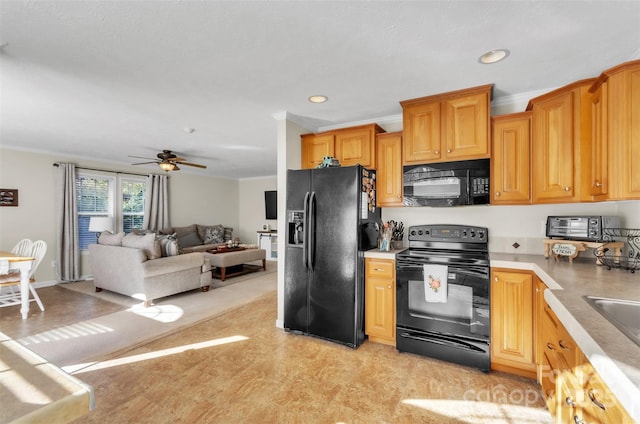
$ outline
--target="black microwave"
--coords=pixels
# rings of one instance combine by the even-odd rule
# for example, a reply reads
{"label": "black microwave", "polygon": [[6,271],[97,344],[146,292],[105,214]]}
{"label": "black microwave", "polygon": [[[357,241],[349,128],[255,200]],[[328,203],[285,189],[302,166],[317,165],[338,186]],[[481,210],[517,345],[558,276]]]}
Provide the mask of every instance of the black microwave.
{"label": "black microwave", "polygon": [[488,159],[403,166],[403,205],[408,206],[428,206],[445,207],[471,205],[489,204],[489,194],[490,164]]}

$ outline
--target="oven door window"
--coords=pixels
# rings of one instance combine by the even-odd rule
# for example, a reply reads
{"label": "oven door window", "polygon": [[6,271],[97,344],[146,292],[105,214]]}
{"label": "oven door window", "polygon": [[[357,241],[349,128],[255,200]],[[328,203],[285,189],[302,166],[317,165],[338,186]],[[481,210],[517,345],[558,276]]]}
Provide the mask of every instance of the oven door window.
{"label": "oven door window", "polygon": [[425,288],[422,267],[413,267],[397,271],[397,325],[421,330],[476,337],[488,338],[490,331],[489,300],[489,282],[488,275],[483,272],[475,272],[472,265],[467,268],[449,267],[447,283],[447,298],[445,304],[426,301]]}

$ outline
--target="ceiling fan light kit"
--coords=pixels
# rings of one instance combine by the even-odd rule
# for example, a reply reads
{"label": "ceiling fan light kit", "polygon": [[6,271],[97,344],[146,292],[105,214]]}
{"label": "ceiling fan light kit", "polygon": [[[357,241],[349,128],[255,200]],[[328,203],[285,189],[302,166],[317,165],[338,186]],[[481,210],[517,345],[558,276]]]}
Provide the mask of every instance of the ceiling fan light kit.
{"label": "ceiling fan light kit", "polygon": [[163,150],[162,152],[157,154],[157,159],[148,158],[136,156],[128,156],[131,157],[151,160],[148,162],[144,162],[132,164],[133,165],[139,165],[155,163],[165,172],[181,170],[178,165],[185,165],[204,169],[208,168],[204,165],[194,163],[186,162],[186,159],[179,157],[170,150]]}

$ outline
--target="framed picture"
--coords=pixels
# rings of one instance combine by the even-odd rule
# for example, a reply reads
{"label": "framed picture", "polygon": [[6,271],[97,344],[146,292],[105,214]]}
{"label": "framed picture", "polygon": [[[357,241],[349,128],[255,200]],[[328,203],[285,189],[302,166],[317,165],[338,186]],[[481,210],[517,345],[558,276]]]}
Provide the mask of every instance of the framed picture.
{"label": "framed picture", "polygon": [[0,191],[0,206],[18,206],[18,189],[6,189],[2,188]]}

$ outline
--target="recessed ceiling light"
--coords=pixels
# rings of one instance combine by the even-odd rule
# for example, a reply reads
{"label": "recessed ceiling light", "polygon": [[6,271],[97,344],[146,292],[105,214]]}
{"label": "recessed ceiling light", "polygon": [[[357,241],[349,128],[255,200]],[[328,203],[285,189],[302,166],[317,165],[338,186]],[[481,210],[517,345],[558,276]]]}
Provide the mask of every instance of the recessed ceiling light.
{"label": "recessed ceiling light", "polygon": [[309,101],[313,103],[323,103],[327,101],[328,100],[327,96],[321,95],[313,95],[309,97]]}
{"label": "recessed ceiling light", "polygon": [[494,49],[496,50],[491,50],[482,55],[479,59],[479,62],[483,64],[490,64],[498,62],[504,59],[509,56],[510,52],[506,49]]}
{"label": "recessed ceiling light", "polygon": [[186,127],[185,126],[184,131],[187,133],[194,133],[195,131],[195,129],[194,128]]}

